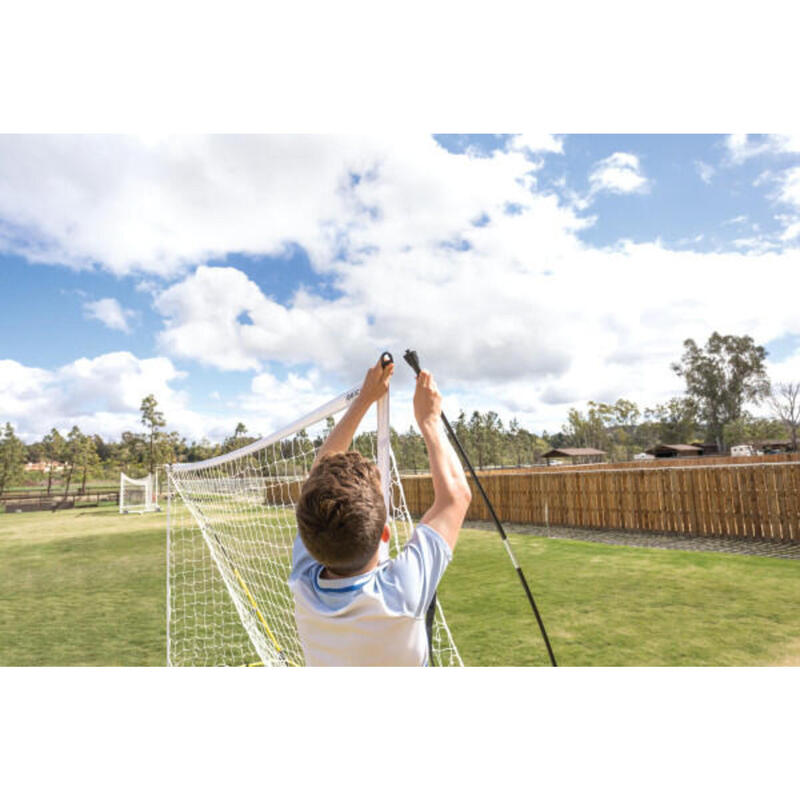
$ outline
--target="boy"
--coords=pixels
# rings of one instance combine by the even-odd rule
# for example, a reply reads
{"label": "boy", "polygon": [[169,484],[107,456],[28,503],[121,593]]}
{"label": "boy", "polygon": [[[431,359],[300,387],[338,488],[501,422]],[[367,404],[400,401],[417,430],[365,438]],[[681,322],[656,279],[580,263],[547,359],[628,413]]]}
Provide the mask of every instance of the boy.
{"label": "boy", "polygon": [[379,564],[379,542],[388,542],[390,534],[378,467],[355,451],[347,452],[354,433],[369,407],[387,392],[394,365],[381,366],[381,360],[367,371],[361,390],[320,449],[296,507],[299,533],[294,543],[293,568],[288,582],[294,594],[298,630],[308,666],[423,666],[430,662],[424,617],[455,546],[471,497],[464,471],[440,426],[441,398],[430,372],[420,371],[414,396],[414,414],[428,450],[434,489],[434,503],[421,520],[403,551],[394,559]]}

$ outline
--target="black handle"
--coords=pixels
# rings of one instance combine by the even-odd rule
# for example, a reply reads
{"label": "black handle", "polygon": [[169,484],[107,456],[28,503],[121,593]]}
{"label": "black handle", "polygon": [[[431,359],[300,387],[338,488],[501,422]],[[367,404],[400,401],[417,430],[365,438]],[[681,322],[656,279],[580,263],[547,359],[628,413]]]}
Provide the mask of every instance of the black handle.
{"label": "black handle", "polygon": [[392,354],[388,351],[384,351],[381,355],[380,361],[383,368],[387,367],[389,365],[394,363]]}
{"label": "black handle", "polygon": [[[527,596],[545,643],[551,663],[555,667],[557,663],[544,626],[533,596],[523,572],[513,554],[504,529],[501,522],[474,469],[463,447],[459,441],[446,416],[442,412],[441,417],[445,427],[456,449],[469,470],[470,474],[486,505],[502,539]],[[414,350],[407,349],[404,355],[404,359],[419,377],[420,371],[420,365],[418,355]],[[429,615],[435,602],[435,596],[428,610]]]}
{"label": "black handle", "polygon": [[416,351],[407,349],[404,355],[404,359],[414,371],[416,375],[419,375],[421,369],[418,356]]}

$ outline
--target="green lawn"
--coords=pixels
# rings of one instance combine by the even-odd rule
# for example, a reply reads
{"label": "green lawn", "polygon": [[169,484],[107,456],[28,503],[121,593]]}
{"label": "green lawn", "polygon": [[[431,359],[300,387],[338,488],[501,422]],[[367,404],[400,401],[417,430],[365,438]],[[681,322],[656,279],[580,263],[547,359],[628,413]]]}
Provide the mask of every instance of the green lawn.
{"label": "green lawn", "polygon": [[[510,539],[539,605],[560,665],[755,665],[800,663],[800,561],[706,553],[687,553],[511,535]],[[161,665],[165,662],[165,513],[120,516],[113,508],[0,515],[0,665],[63,665],[86,664]],[[546,653],[522,589],[496,532],[465,530],[440,590],[440,600],[466,665],[547,664]]]}

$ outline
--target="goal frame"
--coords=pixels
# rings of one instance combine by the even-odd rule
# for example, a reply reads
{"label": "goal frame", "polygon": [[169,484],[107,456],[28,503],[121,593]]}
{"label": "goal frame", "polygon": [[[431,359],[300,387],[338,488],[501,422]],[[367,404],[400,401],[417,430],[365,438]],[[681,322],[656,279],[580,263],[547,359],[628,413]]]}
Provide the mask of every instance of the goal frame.
{"label": "goal frame", "polygon": [[[236,607],[240,620],[254,647],[262,658],[264,666],[288,666],[280,651],[277,657],[262,654],[251,634],[240,605],[236,598],[239,593],[230,578],[230,569],[222,569],[215,547],[210,546],[208,535],[191,509],[193,504],[183,494],[180,479],[181,474],[221,466],[259,452],[346,410],[361,391],[359,385],[341,394],[280,429],[241,448],[200,462],[170,464],[166,466],[167,494],[167,579],[166,626],[167,630],[166,653],[168,666],[175,666],[172,659],[173,612],[171,572],[172,527],[178,504],[183,504],[193,517],[204,545],[210,553],[216,569]],[[407,504],[391,450],[390,432],[389,391],[376,404],[377,420],[375,457],[381,476],[382,490],[387,510],[387,523],[391,514],[393,494],[407,515]],[[464,666],[443,615],[437,603],[440,637],[444,636],[444,645],[452,650],[451,662],[458,666]],[[391,545],[398,553],[401,547],[396,527],[393,526],[392,542],[380,544],[379,559],[381,563],[389,558]],[[247,588],[236,573],[236,578],[251,602]],[[393,486],[393,474],[397,479]]]}
{"label": "goal frame", "polygon": [[[153,512],[160,510],[158,504],[158,480],[157,473],[151,473],[142,479],[135,479],[130,477],[121,471],[120,476],[119,505],[119,514],[135,513],[139,514]],[[126,484],[141,488],[144,493],[144,503],[133,506],[125,507],[124,501]]]}

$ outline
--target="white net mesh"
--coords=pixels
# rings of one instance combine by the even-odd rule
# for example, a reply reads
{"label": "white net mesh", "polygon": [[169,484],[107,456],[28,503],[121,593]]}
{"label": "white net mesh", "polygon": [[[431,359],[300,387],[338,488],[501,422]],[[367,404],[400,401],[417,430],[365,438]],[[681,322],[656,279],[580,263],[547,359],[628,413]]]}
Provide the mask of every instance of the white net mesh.
{"label": "white net mesh", "polygon": [[153,475],[149,475],[143,479],[133,479],[121,472],[120,478],[119,513],[143,513],[157,510],[156,489]]}
{"label": "white net mesh", "polygon": [[[168,471],[168,664],[173,665],[234,665],[301,666],[305,661],[296,628],[293,597],[288,585],[296,526],[294,508],[302,485],[330,428],[326,419],[345,409],[354,395],[351,391],[281,432],[225,456],[194,464],[173,465]],[[413,530],[393,455],[389,449],[388,401],[379,408],[380,436],[374,431],[361,431],[354,440],[354,447],[383,467],[384,488],[392,533],[389,556],[397,554]],[[435,665],[458,666],[461,660],[438,602],[432,633],[432,655]]]}

